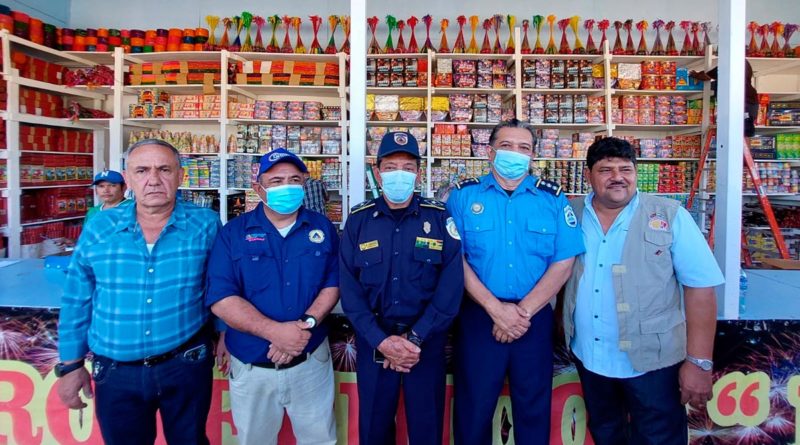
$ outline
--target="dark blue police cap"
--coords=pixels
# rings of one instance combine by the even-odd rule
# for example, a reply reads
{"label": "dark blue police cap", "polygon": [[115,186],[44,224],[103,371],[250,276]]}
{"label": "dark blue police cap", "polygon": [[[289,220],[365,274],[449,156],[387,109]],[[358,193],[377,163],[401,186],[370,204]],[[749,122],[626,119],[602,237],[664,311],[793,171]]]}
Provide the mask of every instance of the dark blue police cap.
{"label": "dark blue police cap", "polygon": [[383,136],[379,149],[377,157],[379,159],[392,154],[399,153],[407,153],[417,159],[420,159],[419,148],[416,138],[408,132],[398,131],[400,132],[390,132]]}

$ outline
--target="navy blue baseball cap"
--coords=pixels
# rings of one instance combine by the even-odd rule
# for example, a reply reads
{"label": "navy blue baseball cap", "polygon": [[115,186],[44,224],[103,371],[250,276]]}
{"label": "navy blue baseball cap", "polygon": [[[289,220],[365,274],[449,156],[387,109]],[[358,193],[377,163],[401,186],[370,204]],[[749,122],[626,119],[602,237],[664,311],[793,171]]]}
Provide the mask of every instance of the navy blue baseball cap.
{"label": "navy blue baseball cap", "polygon": [[121,173],[111,170],[105,170],[95,175],[94,180],[91,185],[94,186],[102,182],[108,182],[114,184],[124,184],[124,179]]}
{"label": "navy blue baseball cap", "polygon": [[392,154],[399,153],[407,153],[417,159],[421,159],[418,143],[415,137],[408,132],[399,131],[397,132],[390,132],[383,136],[378,152],[377,156],[379,159]]}
{"label": "navy blue baseball cap", "polygon": [[294,164],[301,172],[306,173],[308,172],[307,168],[303,161],[294,154],[283,148],[278,148],[262,156],[260,163],[260,167],[258,172],[258,176],[269,170],[278,163],[287,162]]}

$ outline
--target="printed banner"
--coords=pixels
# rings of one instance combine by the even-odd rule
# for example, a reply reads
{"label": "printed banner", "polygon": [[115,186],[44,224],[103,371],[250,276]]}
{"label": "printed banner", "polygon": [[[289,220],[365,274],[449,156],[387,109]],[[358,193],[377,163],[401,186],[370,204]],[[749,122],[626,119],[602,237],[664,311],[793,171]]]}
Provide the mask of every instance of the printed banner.
{"label": "printed banner", "polygon": [[[715,353],[716,368],[713,399],[705,412],[689,409],[689,434],[693,445],[775,444],[800,443],[795,426],[800,398],[800,321],[721,321],[718,325]],[[79,412],[67,410],[57,396],[57,380],[51,369],[57,362],[57,311],[1,309],[0,314],[0,443],[27,445],[54,444],[103,444],[90,399],[80,422]],[[557,345],[553,381],[551,445],[588,445],[593,443],[587,429],[585,407],[577,374],[563,345]],[[355,369],[356,352],[352,328],[344,316],[334,316],[328,321],[332,324],[331,344],[333,363],[336,373],[336,413],[339,444],[358,445],[358,402]],[[230,410],[227,378],[216,373],[207,430],[212,445],[235,444],[236,431]],[[510,398],[507,387],[500,396],[493,422],[494,444],[509,445],[514,443]],[[444,445],[452,443],[449,420],[453,403],[452,379],[448,376]],[[407,443],[402,400],[398,417],[398,443]],[[287,418],[279,440],[280,445],[291,445],[295,443]],[[163,437],[159,434],[158,444],[165,444]]]}

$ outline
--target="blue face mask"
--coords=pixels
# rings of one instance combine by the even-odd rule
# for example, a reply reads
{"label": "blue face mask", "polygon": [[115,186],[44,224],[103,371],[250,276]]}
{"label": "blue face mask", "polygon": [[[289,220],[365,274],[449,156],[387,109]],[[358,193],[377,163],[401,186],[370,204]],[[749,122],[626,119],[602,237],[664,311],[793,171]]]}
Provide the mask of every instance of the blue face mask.
{"label": "blue face mask", "polygon": [[497,149],[493,165],[496,172],[505,179],[512,180],[517,180],[529,172],[531,157],[517,152]]}
{"label": "blue face mask", "polygon": [[284,215],[291,214],[298,210],[302,203],[305,195],[304,189],[302,185],[288,184],[277,186],[276,187],[266,188],[266,201],[262,200],[269,208],[278,213]]}
{"label": "blue face mask", "polygon": [[398,204],[405,202],[412,195],[416,181],[416,174],[400,170],[381,173],[383,193],[387,200],[393,203]]}

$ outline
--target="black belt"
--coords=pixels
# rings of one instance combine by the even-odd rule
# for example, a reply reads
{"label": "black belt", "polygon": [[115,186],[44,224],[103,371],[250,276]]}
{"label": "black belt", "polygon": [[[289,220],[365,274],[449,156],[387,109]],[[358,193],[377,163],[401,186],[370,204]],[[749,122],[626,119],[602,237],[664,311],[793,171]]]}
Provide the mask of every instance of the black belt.
{"label": "black belt", "polygon": [[127,366],[139,366],[152,367],[167,361],[186,351],[188,349],[209,333],[209,328],[206,326],[201,327],[201,329],[185,342],[171,351],[160,354],[149,356],[139,360],[127,361],[117,361],[116,364]]}
{"label": "black belt", "polygon": [[291,368],[303,363],[308,360],[309,353],[305,353],[293,358],[289,363],[283,364],[278,364],[271,362],[251,363],[252,366],[260,368],[280,370],[287,369]]}

